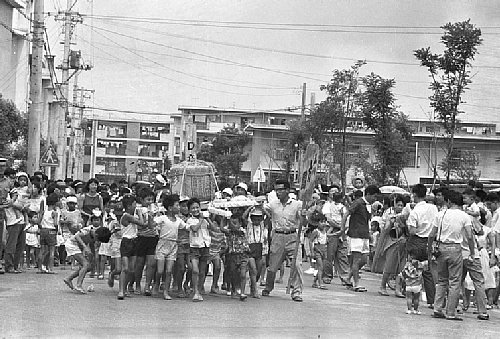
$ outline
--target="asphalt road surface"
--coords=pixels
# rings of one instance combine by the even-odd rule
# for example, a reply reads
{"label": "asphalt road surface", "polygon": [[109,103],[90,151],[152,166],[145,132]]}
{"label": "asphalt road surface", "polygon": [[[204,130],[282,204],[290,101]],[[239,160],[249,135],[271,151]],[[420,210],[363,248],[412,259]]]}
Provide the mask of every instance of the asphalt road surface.
{"label": "asphalt road surface", "polygon": [[[68,338],[91,337],[160,337],[227,338],[241,337],[264,338],[369,338],[386,337],[445,338],[500,338],[500,310],[491,310],[489,321],[478,321],[471,307],[463,316],[464,322],[457,322],[431,318],[431,310],[422,304],[422,315],[406,315],[405,299],[379,296],[377,290],[380,276],[365,271],[362,275],[362,282],[369,290],[365,293],[353,292],[343,287],[335,279],[326,291],[311,288],[312,276],[305,275],[304,303],[293,302],[285,292],[285,284],[277,284],[270,297],[263,297],[259,300],[250,298],[245,302],[226,296],[222,290],[220,295],[205,295],[205,302],[195,303],[190,299],[174,299],[170,301],[151,297],[133,296],[122,301],[116,300],[117,287],[110,289],[104,280],[86,278],[84,285],[94,284],[95,292],[82,295],[70,290],[61,280],[69,272],[56,268],[56,275],[40,275],[31,270],[21,274],[0,275],[0,338],[23,337],[59,337]],[[210,276],[205,286],[209,286]]]}

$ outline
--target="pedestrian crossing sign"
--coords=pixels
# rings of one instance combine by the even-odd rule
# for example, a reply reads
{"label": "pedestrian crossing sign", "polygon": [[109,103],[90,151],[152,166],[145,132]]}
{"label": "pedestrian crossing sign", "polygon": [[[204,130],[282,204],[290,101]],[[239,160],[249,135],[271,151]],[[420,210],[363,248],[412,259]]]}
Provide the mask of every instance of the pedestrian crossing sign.
{"label": "pedestrian crossing sign", "polygon": [[57,166],[59,165],[59,161],[56,153],[52,146],[48,146],[50,147],[46,150],[41,159],[41,166]]}

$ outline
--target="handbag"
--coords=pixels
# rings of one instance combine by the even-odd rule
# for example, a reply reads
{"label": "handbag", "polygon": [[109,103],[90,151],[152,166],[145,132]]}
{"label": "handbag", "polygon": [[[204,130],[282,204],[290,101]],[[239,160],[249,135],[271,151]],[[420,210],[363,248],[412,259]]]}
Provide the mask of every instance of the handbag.
{"label": "handbag", "polygon": [[444,213],[440,223],[437,240],[433,244],[431,253],[434,258],[437,259],[441,254],[441,252],[439,248],[440,243],[441,243],[440,239],[443,221],[445,216],[447,212],[447,209]]}

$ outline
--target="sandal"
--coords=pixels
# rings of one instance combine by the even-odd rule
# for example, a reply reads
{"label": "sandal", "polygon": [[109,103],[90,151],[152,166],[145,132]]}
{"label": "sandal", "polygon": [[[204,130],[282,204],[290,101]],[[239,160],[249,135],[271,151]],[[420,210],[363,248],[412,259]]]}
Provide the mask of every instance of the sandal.
{"label": "sandal", "polygon": [[74,290],[82,294],[87,294],[87,292],[81,287],[77,287],[75,288],[74,289]]}
{"label": "sandal", "polygon": [[356,286],[358,287],[354,287],[354,291],[357,292],[367,292],[367,289],[365,287],[361,286]]}
{"label": "sandal", "polygon": [[72,290],[74,290],[75,289],[73,285],[72,281],[65,279],[63,279],[64,283]]}
{"label": "sandal", "polygon": [[327,287],[323,285],[319,285],[318,288],[322,290],[328,290],[328,288]]}

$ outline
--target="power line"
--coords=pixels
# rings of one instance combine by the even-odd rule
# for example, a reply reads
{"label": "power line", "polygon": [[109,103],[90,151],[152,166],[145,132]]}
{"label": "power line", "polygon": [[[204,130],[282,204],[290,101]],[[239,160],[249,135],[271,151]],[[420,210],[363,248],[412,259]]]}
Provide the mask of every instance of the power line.
{"label": "power line", "polygon": [[[271,30],[296,31],[326,32],[327,33],[355,33],[378,34],[443,34],[439,32],[419,31],[377,31],[349,30],[345,28],[370,29],[411,29],[415,30],[426,29],[441,29],[441,27],[433,26],[376,25],[352,25],[330,24],[287,23],[252,22],[246,21],[225,21],[203,20],[188,20],[161,18],[130,17],[124,16],[88,15],[84,15],[95,19],[106,20],[112,20],[162,24],[195,26],[246,29]],[[500,26],[482,26],[483,29],[498,29]],[[338,29],[325,29],[316,27],[332,27]],[[486,34],[500,34],[499,32],[483,33]],[[344,28],[342,31],[337,28]]]}
{"label": "power line", "polygon": [[[133,29],[171,37],[196,41],[206,42],[218,45],[248,49],[276,53],[298,56],[337,60],[348,61],[359,61],[359,59],[326,55],[299,52],[279,49],[245,45],[236,43],[220,41],[210,39],[188,36],[180,34],[169,33],[157,30],[123,24],[119,26]],[[396,65],[415,66],[422,66],[416,62],[390,61],[371,59],[363,59],[369,63]],[[480,68],[500,69],[500,66],[478,66],[473,67]]]}
{"label": "power line", "polygon": [[[350,58],[344,57],[339,57],[328,55],[324,55],[291,51],[273,48],[269,48],[245,45],[236,43],[219,41],[210,39],[194,37],[178,34],[169,33],[141,27],[126,25],[121,24],[121,26],[129,28],[136,30],[140,30],[156,34],[195,41],[207,42],[213,44],[254,50],[285,54],[297,56],[310,57],[326,59],[340,60],[345,61],[358,61],[359,59]],[[393,61],[389,61],[366,59],[365,61],[373,63],[388,64],[395,64],[413,66],[421,66],[417,63],[403,62]]]}
{"label": "power line", "polygon": [[[201,53],[195,52],[189,50],[171,46],[160,43],[147,40],[131,36],[121,33],[110,30],[100,27],[94,27],[94,29],[105,31],[116,35],[143,42],[179,51],[186,53],[204,57],[215,60],[227,62],[237,66],[250,68],[262,70],[271,72],[290,76],[302,79],[313,80],[322,82],[326,81],[323,79],[319,79],[310,77],[302,76],[295,74],[274,69],[242,63],[223,58],[216,57],[209,55]],[[87,26],[89,25],[83,24]]]}
{"label": "power line", "polygon": [[83,41],[104,53],[112,57],[121,62],[125,63],[143,71],[151,74],[158,77],[168,80],[172,82],[188,86],[192,88],[196,88],[208,91],[217,92],[227,94],[246,96],[266,97],[281,96],[291,96],[296,94],[262,94],[240,93],[227,91],[214,89],[209,87],[203,87],[170,78],[144,68],[137,66],[137,65],[117,57],[116,56],[101,49],[95,46],[94,46],[84,39],[81,40]]}
{"label": "power line", "polygon": [[159,66],[177,73],[181,74],[201,80],[226,85],[233,87],[238,87],[254,89],[261,89],[268,90],[272,89],[274,90],[278,89],[280,90],[284,89],[288,90],[293,89],[297,88],[287,87],[275,88],[269,85],[264,87],[265,86],[252,86],[232,84],[225,82],[213,80],[210,78],[205,77],[196,75],[186,72],[174,69],[163,64],[161,64],[150,58],[148,58],[126,47],[111,39],[103,34],[98,32],[98,34],[115,44],[117,46],[122,48],[139,57],[149,61]]}

